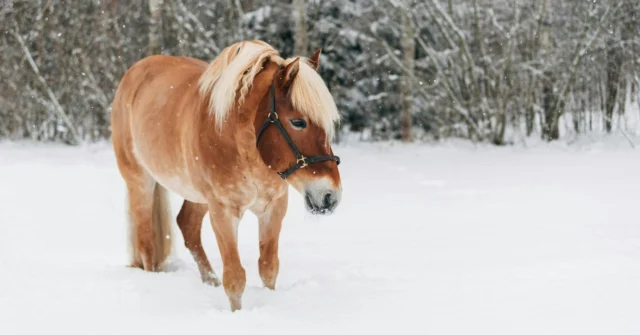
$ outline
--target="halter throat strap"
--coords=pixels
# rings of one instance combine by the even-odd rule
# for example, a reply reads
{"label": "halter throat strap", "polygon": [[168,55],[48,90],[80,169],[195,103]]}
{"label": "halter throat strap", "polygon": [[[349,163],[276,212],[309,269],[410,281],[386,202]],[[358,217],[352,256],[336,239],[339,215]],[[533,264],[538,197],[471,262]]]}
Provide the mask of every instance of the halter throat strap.
{"label": "halter throat strap", "polygon": [[[340,158],[334,155],[305,157],[299,150],[279,119],[276,108],[275,85],[275,75],[270,86],[270,112],[258,132],[256,140],[256,146],[257,146],[264,131],[271,125],[275,125],[288,144],[293,153],[296,158],[296,163],[292,166],[284,171],[278,172],[282,179],[285,179],[296,171],[306,167],[310,164],[327,161],[335,161],[339,166],[340,162]],[[284,67],[279,64],[276,74]]]}

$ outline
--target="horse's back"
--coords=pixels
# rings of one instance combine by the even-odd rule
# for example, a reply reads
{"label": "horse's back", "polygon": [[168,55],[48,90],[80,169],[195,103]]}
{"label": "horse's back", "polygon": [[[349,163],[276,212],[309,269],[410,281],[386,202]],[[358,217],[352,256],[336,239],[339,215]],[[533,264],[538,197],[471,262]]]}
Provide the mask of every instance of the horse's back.
{"label": "horse's back", "polygon": [[178,83],[183,81],[196,80],[206,69],[207,63],[197,59],[187,57],[160,55],[154,55],[142,59],[131,66],[124,75],[118,87],[118,93],[123,93],[136,94],[143,87],[161,84],[165,81]]}
{"label": "horse's back", "polygon": [[134,112],[147,108],[149,104],[158,108],[165,104],[167,98],[175,94],[176,88],[180,91],[187,91],[197,85],[197,80],[208,64],[198,59],[187,57],[160,55],[154,55],[142,59],[131,66],[124,75],[117,89],[112,106],[115,111],[112,115],[113,122],[125,117],[119,113]]}

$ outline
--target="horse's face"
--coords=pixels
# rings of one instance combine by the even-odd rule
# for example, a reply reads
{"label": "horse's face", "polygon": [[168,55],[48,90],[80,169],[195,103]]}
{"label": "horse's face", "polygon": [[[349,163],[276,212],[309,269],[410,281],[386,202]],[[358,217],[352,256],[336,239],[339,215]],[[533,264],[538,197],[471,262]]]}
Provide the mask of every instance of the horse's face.
{"label": "horse's face", "polygon": [[[271,169],[281,173],[293,167],[295,170],[289,174],[285,174],[287,182],[303,195],[307,210],[314,214],[331,214],[340,203],[342,190],[337,158],[333,154],[326,128],[313,120],[306,114],[295,108],[292,100],[291,87],[294,80],[304,80],[298,76],[306,74],[300,70],[299,58],[276,72],[274,84],[275,92],[275,109],[278,121],[282,126],[282,130],[276,123],[270,123],[261,134],[258,144],[258,148],[264,161]],[[270,90],[260,107],[265,113],[258,113],[263,116],[269,114],[272,94]],[[314,71],[317,69],[319,50],[309,59],[312,64],[316,64]],[[299,162],[295,149],[307,160]],[[262,127],[265,118],[257,118],[257,125]],[[292,147],[287,139],[287,134],[296,148]],[[272,120],[275,115],[271,114]]]}

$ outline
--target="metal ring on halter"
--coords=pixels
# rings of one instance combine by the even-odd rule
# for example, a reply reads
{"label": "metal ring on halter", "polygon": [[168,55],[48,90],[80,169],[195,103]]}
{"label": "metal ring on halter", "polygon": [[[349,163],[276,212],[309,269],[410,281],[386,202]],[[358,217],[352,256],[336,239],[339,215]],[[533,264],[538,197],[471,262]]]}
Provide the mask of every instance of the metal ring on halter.
{"label": "metal ring on halter", "polygon": [[[303,156],[303,157],[296,160],[296,162],[299,166],[300,164],[300,168],[304,168],[304,167],[308,166],[308,165],[306,161],[306,157]],[[299,163],[302,162],[302,164]]]}

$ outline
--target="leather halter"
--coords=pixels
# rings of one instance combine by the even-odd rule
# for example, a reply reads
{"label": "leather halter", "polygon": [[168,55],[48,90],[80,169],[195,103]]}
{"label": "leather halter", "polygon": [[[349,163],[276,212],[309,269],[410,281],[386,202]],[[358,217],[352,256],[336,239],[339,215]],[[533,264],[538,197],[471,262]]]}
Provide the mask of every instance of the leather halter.
{"label": "leather halter", "polygon": [[[286,141],[288,143],[296,158],[296,164],[282,172],[276,172],[282,177],[280,178],[285,179],[299,169],[304,168],[310,164],[326,161],[335,161],[339,166],[340,162],[340,158],[334,155],[305,157],[299,150],[289,135],[280,121],[276,109],[275,86],[275,75],[271,83],[270,94],[270,111],[265,121],[259,130],[257,135],[256,144],[257,145],[263,133],[270,124],[275,124]],[[281,70],[283,66],[279,65],[277,72]]]}

